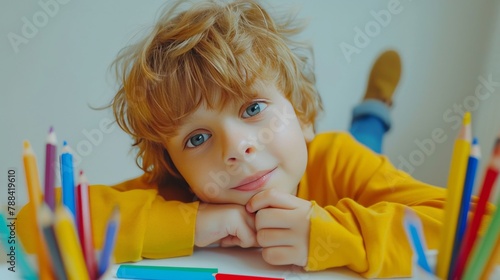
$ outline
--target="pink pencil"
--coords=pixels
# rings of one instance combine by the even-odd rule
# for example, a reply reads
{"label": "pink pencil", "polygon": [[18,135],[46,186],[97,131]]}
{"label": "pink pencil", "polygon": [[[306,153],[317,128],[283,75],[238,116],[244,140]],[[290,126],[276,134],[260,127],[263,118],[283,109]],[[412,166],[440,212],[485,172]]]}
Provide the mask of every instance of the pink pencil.
{"label": "pink pencil", "polygon": [[76,190],[76,194],[77,222],[77,226],[81,245],[85,261],[90,279],[97,279],[97,264],[93,244],[91,215],[90,210],[90,206],[89,189],[88,182],[82,171],[80,172],[78,183]]}
{"label": "pink pencil", "polygon": [[54,131],[53,127],[50,127],[46,142],[45,165],[45,170],[44,193],[44,199],[46,203],[50,208],[53,212],[55,209],[55,176],[56,176],[57,146],[56,148],[57,142],[56,135]]}

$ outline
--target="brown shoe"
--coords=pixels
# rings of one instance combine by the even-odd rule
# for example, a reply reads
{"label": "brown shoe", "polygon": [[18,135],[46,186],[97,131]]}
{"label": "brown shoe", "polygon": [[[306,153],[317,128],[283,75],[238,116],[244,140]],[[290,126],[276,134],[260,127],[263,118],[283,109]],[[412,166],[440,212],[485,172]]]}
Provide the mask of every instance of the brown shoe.
{"label": "brown shoe", "polygon": [[379,100],[392,107],[392,98],[396,87],[399,81],[401,73],[401,59],[397,52],[393,50],[388,50],[380,55],[375,62],[371,70],[365,95],[363,99],[374,99]]}

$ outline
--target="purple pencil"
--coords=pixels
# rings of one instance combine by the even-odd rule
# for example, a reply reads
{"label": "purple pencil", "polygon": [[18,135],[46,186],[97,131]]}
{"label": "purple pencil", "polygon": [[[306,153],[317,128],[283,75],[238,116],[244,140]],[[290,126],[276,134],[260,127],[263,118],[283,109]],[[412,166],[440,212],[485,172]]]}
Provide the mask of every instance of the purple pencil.
{"label": "purple pencil", "polygon": [[55,209],[55,180],[56,176],[57,146],[57,139],[53,127],[50,127],[46,142],[45,167],[44,195],[44,199],[46,203],[50,208],[53,212]]}

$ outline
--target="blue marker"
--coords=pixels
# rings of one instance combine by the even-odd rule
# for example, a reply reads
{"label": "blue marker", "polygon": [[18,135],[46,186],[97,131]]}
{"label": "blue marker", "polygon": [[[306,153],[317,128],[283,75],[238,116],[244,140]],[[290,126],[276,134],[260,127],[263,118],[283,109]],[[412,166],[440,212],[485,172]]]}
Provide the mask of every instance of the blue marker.
{"label": "blue marker", "polygon": [[63,205],[67,206],[71,212],[73,216],[74,221],[76,221],[76,215],[75,192],[75,185],[73,165],[73,156],[69,147],[66,141],[64,141],[63,146],[62,153],[60,157],[61,174],[62,190],[62,195]]}
{"label": "blue marker", "polygon": [[116,274],[117,278],[134,279],[158,280],[167,279],[179,279],[202,280],[214,280],[214,274],[218,272],[218,268],[205,268],[183,267],[152,266],[128,265],[120,265],[118,269]]}

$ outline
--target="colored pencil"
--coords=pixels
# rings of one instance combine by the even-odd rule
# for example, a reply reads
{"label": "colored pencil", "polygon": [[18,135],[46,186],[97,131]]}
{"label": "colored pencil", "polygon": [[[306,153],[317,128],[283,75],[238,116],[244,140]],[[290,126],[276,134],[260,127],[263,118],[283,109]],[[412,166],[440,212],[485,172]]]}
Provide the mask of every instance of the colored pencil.
{"label": "colored pencil", "polygon": [[62,154],[61,154],[60,158],[62,190],[63,204],[66,205],[71,212],[74,220],[76,217],[75,192],[75,186],[73,164],[73,157],[69,146],[65,140],[63,144]]}
{"label": "colored pencil", "polygon": [[496,266],[500,263],[500,236],[498,236],[496,242],[496,243],[491,256],[488,261],[486,265],[482,275],[480,279],[483,280],[490,279],[491,275],[492,274],[495,267]]}
{"label": "colored pencil", "polygon": [[55,190],[56,184],[55,177],[56,179],[56,174],[57,146],[56,148],[57,142],[56,135],[54,131],[53,127],[50,127],[46,142],[45,165],[45,170],[44,193],[44,199],[47,204],[53,212],[55,209]]}
{"label": "colored pencil", "polygon": [[41,228],[44,238],[45,242],[46,242],[54,271],[54,273],[58,279],[67,279],[64,264],[62,259],[61,252],[57,240],[54,229],[54,214],[47,204],[43,203],[40,207],[38,213],[38,222]]}
{"label": "colored pencil", "polygon": [[57,239],[58,245],[61,250],[62,259],[64,264],[68,279],[80,279],[84,280],[89,278],[83,255],[78,238],[74,223],[73,217],[69,209],[64,205],[57,207],[55,213],[55,220],[54,227]]}
{"label": "colored pencil", "polygon": [[36,157],[32,148],[29,141],[24,141],[23,146],[23,163],[26,180],[26,184],[28,188],[29,196],[30,201],[36,209],[40,206],[42,200],[42,196],[37,165],[36,161]]}
{"label": "colored pencil", "polygon": [[168,279],[179,279],[202,280],[214,280],[214,273],[218,272],[218,268],[206,268],[184,267],[153,266],[129,265],[120,265],[117,271],[116,276],[117,278],[134,279],[157,280]]}
{"label": "colored pencil", "polygon": [[[10,228],[4,215],[0,211],[0,244],[4,247],[6,254],[7,259],[6,263],[14,267],[17,265],[19,266],[18,271],[21,275],[22,280],[23,279],[33,280],[38,279],[37,273],[33,268],[29,262],[27,257],[20,243],[16,239],[15,235],[13,236],[11,231],[16,229],[14,228]],[[15,259],[13,264],[9,263],[11,262],[10,255],[13,251],[15,255]],[[16,270],[17,273],[17,267]]]}
{"label": "colored pencil", "polygon": [[481,155],[480,149],[477,138],[474,138],[472,144],[470,154],[468,161],[466,176],[464,185],[463,192],[456,233],[454,243],[452,256],[450,268],[450,273],[454,273],[455,269],[461,244],[464,236],[467,223],[470,205],[471,196],[476,176],[478,166]]}
{"label": "colored pencil", "polygon": [[[495,244],[500,233],[500,211],[497,209],[494,214],[484,235],[477,243],[474,247],[469,261],[467,263],[464,274],[462,279],[467,280],[474,280],[479,279],[483,272],[485,268],[489,258],[493,257],[492,255]],[[500,196],[497,200],[496,205],[500,205]]]}
{"label": "colored pencil", "polygon": [[92,229],[92,225],[90,209],[89,193],[88,182],[85,176],[81,170],[76,191],[77,203],[77,226],[80,238],[80,242],[88,272],[91,279],[97,279],[98,275],[97,270],[97,264],[93,244]]}
{"label": "colored pencil", "polygon": [[[499,134],[496,139],[492,153],[492,155],[490,165],[491,166],[497,170],[500,171],[500,134]],[[494,203],[497,199],[497,198],[500,194],[500,189],[496,189],[489,198],[489,203]]]}
{"label": "colored pencil", "polygon": [[244,275],[232,274],[220,273],[216,273],[215,276],[215,280],[284,280],[285,278],[266,277],[262,276],[256,276]]}
{"label": "colored pencil", "polygon": [[[24,141],[23,146],[23,163],[26,180],[26,184],[28,189],[29,199],[31,205],[32,217],[37,217],[37,211],[41,203],[42,199],[40,183],[38,170],[36,161],[36,157],[29,141]],[[36,247],[36,250],[38,269],[40,279],[53,279],[53,272],[50,261],[47,246],[44,241],[40,229],[36,220],[35,221],[33,230]]]}
{"label": "colored pencil", "polygon": [[113,253],[116,241],[118,231],[120,216],[118,207],[115,207],[113,210],[108,222],[104,242],[103,249],[102,249],[98,264],[98,273],[99,277],[103,275],[107,270],[113,260]]}
{"label": "colored pencil", "polygon": [[[494,153],[489,163],[485,174],[479,194],[479,196],[475,211],[473,213],[472,220],[466,231],[465,236],[458,254],[457,260],[453,274],[453,278],[461,278],[465,267],[468,261],[470,254],[478,236],[478,232],[484,216],[488,202],[498,176],[500,168],[500,153]],[[494,147],[494,151],[500,149],[500,136],[499,136]]]}
{"label": "colored pencil", "polygon": [[471,137],[471,119],[470,112],[465,112],[461,129],[455,142],[451,160],[447,185],[447,195],[444,208],[443,225],[443,230],[439,247],[436,271],[436,275],[442,279],[447,279],[448,277],[455,234],[463,189],[468,159],[470,151]]}
{"label": "colored pencil", "polygon": [[417,258],[417,264],[425,271],[431,274],[434,274],[427,260],[425,253],[427,251],[427,247],[424,235],[420,218],[409,208],[405,208],[405,215],[403,223],[408,239],[413,250],[414,254]]}

